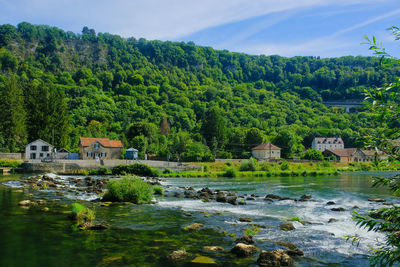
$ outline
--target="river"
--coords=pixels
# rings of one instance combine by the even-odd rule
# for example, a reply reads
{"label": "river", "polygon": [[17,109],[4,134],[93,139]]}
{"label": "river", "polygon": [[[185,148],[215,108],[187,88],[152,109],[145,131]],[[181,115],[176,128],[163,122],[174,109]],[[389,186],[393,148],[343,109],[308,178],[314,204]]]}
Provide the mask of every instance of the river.
{"label": "river", "polygon": [[[304,257],[295,258],[297,266],[369,266],[367,257],[377,240],[385,241],[383,235],[358,228],[351,217],[355,205],[358,212],[363,213],[372,208],[384,207],[379,203],[369,202],[368,198],[383,198],[396,204],[400,203],[400,199],[394,197],[384,188],[371,188],[371,179],[375,176],[389,176],[395,174],[388,172],[355,172],[323,177],[291,177],[251,178],[173,178],[163,179],[162,183],[168,192],[166,197],[156,197],[157,203],[150,205],[114,205],[107,207],[100,206],[98,202],[86,201],[96,197],[82,195],[76,196],[67,192],[62,198],[47,190],[20,189],[18,181],[27,175],[0,176],[0,266],[168,266],[166,256],[174,250],[183,249],[192,254],[210,257],[220,266],[256,266],[257,256],[241,259],[237,258],[228,251],[234,246],[234,236],[241,236],[245,228],[251,228],[250,223],[261,226],[260,231],[254,236],[255,244],[259,249],[271,249],[282,248],[275,241],[284,241],[293,243],[305,253]],[[173,197],[174,192],[183,193],[183,188],[191,186],[199,190],[205,187],[233,192],[246,198],[252,194],[256,195],[254,200],[246,200],[247,205],[234,206],[227,203],[211,202],[203,202],[199,200]],[[67,214],[70,204],[75,201],[80,201],[95,210],[97,222],[107,222],[112,228],[102,231],[75,231]],[[46,213],[40,206],[24,209],[18,206],[18,202],[27,198],[48,200]],[[304,202],[289,200],[269,202],[262,199],[268,194],[298,198],[304,194],[311,194],[312,198]],[[278,226],[283,222],[293,217],[313,223],[304,225],[298,222],[293,222],[296,229],[292,231],[281,231]],[[195,233],[185,231],[183,227],[193,223],[203,223],[205,228]],[[202,250],[204,246],[221,246],[226,250],[222,252],[210,252]],[[358,235],[361,241],[358,246],[346,240],[346,235]],[[240,216],[252,218],[252,223],[239,221]],[[341,206],[346,211],[338,212],[330,209]],[[334,201],[335,205],[325,205],[329,201]],[[55,203],[50,201],[56,198],[61,199]],[[71,176],[59,176],[63,179]],[[193,216],[184,216],[189,213]],[[333,218],[334,222],[328,223]]]}

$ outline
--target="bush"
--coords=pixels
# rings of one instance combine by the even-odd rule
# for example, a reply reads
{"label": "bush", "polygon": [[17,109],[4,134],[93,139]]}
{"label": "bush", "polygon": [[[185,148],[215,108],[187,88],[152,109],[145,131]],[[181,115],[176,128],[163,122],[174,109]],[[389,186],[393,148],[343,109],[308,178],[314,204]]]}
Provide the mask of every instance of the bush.
{"label": "bush", "polygon": [[322,161],[324,158],[322,152],[318,150],[314,149],[310,149],[306,151],[304,155],[304,158],[310,160]]}
{"label": "bush", "polygon": [[239,170],[242,171],[256,171],[257,167],[257,160],[253,158],[248,159],[250,160],[244,160],[240,163]]}
{"label": "bush", "polygon": [[90,209],[79,203],[72,203],[71,206],[72,211],[71,216],[72,219],[76,221],[77,226],[81,228],[85,228],[91,225],[95,218],[95,214],[93,210]]}
{"label": "bush", "polygon": [[232,166],[232,162],[229,162],[229,161],[225,163],[226,166],[231,167]]}
{"label": "bush", "polygon": [[119,180],[109,180],[107,185],[107,189],[108,189],[106,193],[103,197],[103,201],[122,202],[132,202],[136,204],[150,203],[153,197],[153,187],[147,183],[138,178],[129,177],[125,177]]}
{"label": "bush", "polygon": [[225,177],[231,177],[233,178],[237,176],[237,173],[235,169],[231,167],[229,168],[227,168],[225,172],[222,174],[224,178]]}
{"label": "bush", "polygon": [[138,163],[133,163],[135,164],[124,164],[116,166],[112,169],[112,174],[115,175],[133,174],[141,176],[155,177],[160,176],[160,171],[151,167],[147,165]]}
{"label": "bush", "polygon": [[9,159],[0,159],[0,167],[19,167],[22,163],[22,161]]}
{"label": "bush", "polygon": [[104,167],[99,167],[98,169],[90,170],[89,173],[91,175],[111,175],[112,173],[111,169]]}
{"label": "bush", "polygon": [[161,186],[154,186],[153,188],[155,196],[156,195],[164,195],[164,188]]}
{"label": "bush", "polygon": [[283,170],[284,171],[289,169],[289,167],[290,167],[288,162],[286,161],[285,161],[281,164],[281,168],[280,166],[281,170]]}

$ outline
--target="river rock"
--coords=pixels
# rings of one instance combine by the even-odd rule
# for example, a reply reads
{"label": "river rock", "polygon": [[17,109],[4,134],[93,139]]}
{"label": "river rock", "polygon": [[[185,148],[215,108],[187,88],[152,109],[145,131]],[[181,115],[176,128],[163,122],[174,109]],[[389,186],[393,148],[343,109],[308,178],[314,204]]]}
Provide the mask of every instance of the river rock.
{"label": "river rock", "polygon": [[239,257],[246,257],[254,254],[259,250],[253,245],[249,245],[242,243],[237,243],[231,250],[231,252]]}
{"label": "river rock", "polygon": [[330,218],[328,221],[328,223],[331,223],[339,221],[338,220],[334,218]]}
{"label": "river rock", "polygon": [[227,199],[224,193],[222,192],[218,192],[216,197],[216,201],[219,202],[226,203],[227,201]]}
{"label": "river rock", "polygon": [[194,224],[186,226],[185,228],[184,226],[184,230],[189,231],[196,231],[200,230],[203,226],[203,224],[198,223],[194,223]]}
{"label": "river rock", "polygon": [[204,246],[203,249],[204,251],[213,252],[220,251],[224,251],[224,248],[219,246]]}
{"label": "river rock", "polygon": [[19,202],[18,205],[23,206],[28,206],[32,204],[31,200],[23,200]]}
{"label": "river rock", "polygon": [[227,199],[227,202],[232,205],[238,205],[237,201],[237,197],[231,197]]}
{"label": "river rock", "polygon": [[330,210],[335,211],[341,212],[346,210],[342,207],[337,207],[339,208],[333,208]]}
{"label": "river rock", "polygon": [[298,248],[294,248],[296,249],[290,249],[285,252],[290,256],[304,256],[304,252]]}
{"label": "river rock", "polygon": [[275,243],[278,245],[283,246],[289,249],[293,249],[291,250],[297,249],[297,246],[294,244],[289,242],[281,241],[276,241]]}
{"label": "river rock", "polygon": [[280,200],[283,198],[279,196],[274,194],[269,194],[267,195],[266,195],[265,199],[273,199]]}
{"label": "river rock", "polygon": [[178,250],[174,251],[166,257],[174,263],[176,263],[184,261],[191,256],[190,255],[190,254],[183,250]]}
{"label": "river rock", "polygon": [[333,201],[329,201],[325,204],[328,205],[334,205],[337,204]]}
{"label": "river rock", "polygon": [[239,220],[241,222],[252,222],[252,218],[248,217],[240,217]]}
{"label": "river rock", "polygon": [[372,199],[368,199],[368,201],[373,202],[382,202],[382,203],[387,201],[385,199],[377,198],[370,198]]}
{"label": "river rock", "polygon": [[242,243],[250,245],[250,244],[254,244],[253,237],[250,235],[244,235],[241,237],[236,239],[235,242],[236,243]]}
{"label": "river rock", "polygon": [[212,258],[204,256],[197,256],[196,258],[191,261],[191,266],[211,266],[209,265],[214,266],[216,265],[216,263]]}
{"label": "river rock", "polygon": [[284,223],[283,222],[280,226],[279,224],[279,228],[284,231],[290,231],[295,229],[294,225],[292,223],[288,222]]}
{"label": "river rock", "polygon": [[351,208],[353,209],[359,209],[359,206],[356,205]]}
{"label": "river rock", "polygon": [[292,258],[286,253],[286,251],[279,249],[271,251],[262,250],[260,255],[257,261],[260,267],[279,267],[283,266],[290,267],[294,266],[294,262]]}
{"label": "river rock", "polygon": [[238,202],[238,205],[247,205],[247,203],[243,200],[242,200]]}
{"label": "river rock", "polygon": [[109,229],[109,225],[105,224],[97,224],[90,226],[85,229],[92,230],[104,230]]}
{"label": "river rock", "polygon": [[301,196],[299,200],[300,201],[306,201],[312,198],[311,194],[305,194]]}
{"label": "river rock", "polygon": [[255,198],[253,197],[247,197],[246,200],[255,200]]}

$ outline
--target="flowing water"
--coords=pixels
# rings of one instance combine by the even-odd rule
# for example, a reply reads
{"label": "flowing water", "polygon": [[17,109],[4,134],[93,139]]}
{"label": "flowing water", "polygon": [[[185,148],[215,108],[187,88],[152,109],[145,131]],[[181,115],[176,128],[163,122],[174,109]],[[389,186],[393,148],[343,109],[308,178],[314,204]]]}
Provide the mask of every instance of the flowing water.
{"label": "flowing water", "polygon": [[[64,197],[59,197],[51,190],[36,191],[31,189],[21,188],[24,175],[0,176],[0,266],[168,266],[167,255],[176,249],[184,249],[191,254],[210,257],[215,260],[218,266],[256,266],[257,255],[242,259],[237,258],[228,251],[234,246],[234,236],[241,236],[246,228],[251,228],[251,224],[259,224],[261,230],[254,238],[259,249],[269,249],[284,248],[274,242],[283,241],[294,243],[305,253],[304,257],[295,258],[297,266],[369,266],[367,257],[377,240],[384,241],[384,236],[358,228],[352,218],[353,206],[358,206],[357,211],[362,213],[371,208],[385,207],[381,203],[368,202],[368,198],[383,198],[396,204],[400,203],[400,199],[393,197],[387,190],[371,188],[371,179],[375,176],[388,176],[394,174],[388,172],[344,173],[338,176],[316,177],[281,177],[244,179],[220,178],[215,179],[199,178],[173,178],[163,179],[162,184],[167,190],[167,197],[157,197],[157,203],[150,205],[112,205],[108,207],[100,206],[98,202],[88,201],[95,199],[96,195],[74,194],[66,192]],[[191,186],[198,190],[205,187],[233,192],[246,198],[252,194],[256,195],[255,200],[246,200],[247,205],[234,206],[226,203],[213,202],[204,202],[200,200],[172,197],[174,192],[182,193],[185,187]],[[75,231],[67,214],[70,204],[76,201],[82,202],[96,211],[96,221],[110,224],[111,228],[103,231]],[[262,199],[268,194],[273,194],[297,198],[304,194],[312,194],[312,200],[303,202],[289,200],[269,202]],[[18,201],[29,199],[46,199],[49,211],[45,212],[42,205],[25,209],[18,206]],[[313,224],[293,223],[296,229],[292,231],[281,231],[278,226],[287,219],[298,217]],[[187,232],[182,228],[193,223],[203,223],[205,228],[197,232]],[[203,246],[223,246],[225,252],[208,252],[203,250]],[[346,235],[358,235],[361,239],[358,246],[346,240]],[[249,223],[239,221],[239,217],[250,217],[253,221]],[[335,207],[342,207],[346,210],[342,212],[330,211]],[[336,205],[325,205],[329,201],[334,201]],[[61,181],[71,176],[60,176]],[[328,223],[332,217],[338,221]],[[57,198],[61,200],[54,202],[50,201]],[[189,212],[192,216],[184,216]]]}

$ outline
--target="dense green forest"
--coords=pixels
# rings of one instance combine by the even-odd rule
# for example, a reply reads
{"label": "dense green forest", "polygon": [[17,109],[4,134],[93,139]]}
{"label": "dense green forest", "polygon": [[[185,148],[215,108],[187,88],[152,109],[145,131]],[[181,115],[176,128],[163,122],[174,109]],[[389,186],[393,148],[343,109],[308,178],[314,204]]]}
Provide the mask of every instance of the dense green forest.
{"label": "dense green forest", "polygon": [[299,156],[305,148],[309,147],[314,136],[342,136],[347,147],[355,146],[359,135],[374,133],[380,131],[376,115],[370,112],[346,113],[341,108],[328,108],[319,102],[329,100],[362,99],[364,90],[382,86],[400,75],[400,68],[397,64],[389,68],[380,67],[378,58],[345,56],[338,58],[298,57],[288,58],[277,56],[255,56],[198,46],[192,43],[164,42],[122,37],[106,33],[96,34],[94,30],[84,27],[80,35],[53,27],[24,23],[0,26],[0,151],[22,151],[27,142],[40,138],[61,147],[76,151],[80,136],[121,139],[125,147],[133,146],[143,153],[149,153],[160,159],[166,159],[167,155],[184,160],[211,160],[215,157],[249,157],[250,148],[264,141],[271,141],[283,148],[283,157]]}

